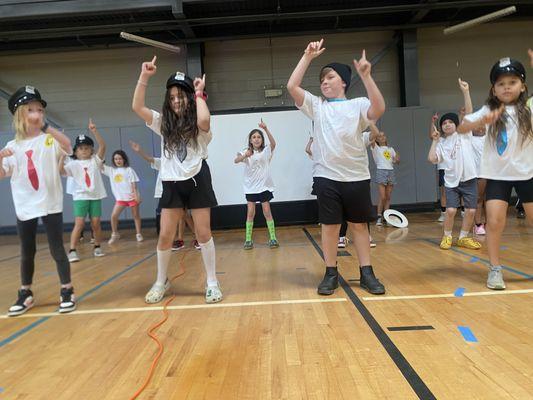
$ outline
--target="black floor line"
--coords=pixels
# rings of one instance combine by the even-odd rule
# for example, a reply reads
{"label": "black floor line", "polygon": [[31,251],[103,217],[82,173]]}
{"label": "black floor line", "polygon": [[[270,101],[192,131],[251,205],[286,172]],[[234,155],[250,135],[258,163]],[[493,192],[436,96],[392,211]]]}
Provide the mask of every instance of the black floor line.
{"label": "black floor line", "polygon": [[428,325],[422,325],[418,326],[405,326],[391,327],[387,327],[387,330],[392,331],[404,331],[423,330],[432,330],[436,329],[432,326]]}
{"label": "black floor line", "polygon": [[[420,400],[428,400],[437,399],[434,395],[386,333],[341,275],[339,273],[339,283],[356,308],[362,316],[376,337],[382,345],[398,368]],[[306,228],[302,228],[307,237],[323,260],[323,251]]]}

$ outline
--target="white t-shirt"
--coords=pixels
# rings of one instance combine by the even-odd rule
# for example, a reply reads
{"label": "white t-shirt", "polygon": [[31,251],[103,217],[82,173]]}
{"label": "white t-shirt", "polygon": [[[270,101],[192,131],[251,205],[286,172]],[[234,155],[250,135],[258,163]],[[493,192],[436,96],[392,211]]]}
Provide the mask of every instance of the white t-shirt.
{"label": "white t-shirt", "polygon": [[391,147],[387,146],[380,146],[376,143],[372,148],[372,155],[377,168],[378,169],[393,170],[393,162],[396,156],[395,150]]}
{"label": "white t-shirt", "polygon": [[[444,170],[445,168],[445,164],[443,162],[439,162],[437,165],[437,169],[440,170]],[[446,139],[446,137],[440,136],[439,139],[439,143],[441,143],[445,141]]]}
{"label": "white t-shirt", "polygon": [[[197,149],[192,142],[187,145],[187,155],[184,161],[180,162],[176,154],[171,155],[168,158],[164,150],[164,139],[161,140],[161,166],[160,173],[162,181],[181,181],[189,179],[199,173],[202,165],[202,161],[208,157],[207,147],[212,138],[212,133],[203,131],[199,128],[199,133],[197,138],[198,144]],[[146,126],[161,137],[161,114],[156,111],[152,110],[152,124]]]}
{"label": "white t-shirt", "polygon": [[101,169],[104,162],[95,154],[89,159],[84,160],[76,159],[67,160],[64,168],[68,176],[72,177],[75,183],[72,188],[73,201],[82,200],[99,200],[107,197],[107,195],[101,174]]}
{"label": "white t-shirt", "polygon": [[[481,160],[480,173],[481,178],[512,181],[517,180],[528,180],[533,178],[533,140],[529,139],[522,141],[522,137],[518,129],[518,120],[515,106],[506,106],[505,111],[508,116],[506,124],[507,138],[507,145],[501,155],[497,151],[496,141],[490,137],[490,127],[486,125],[487,137],[485,141]],[[465,116],[466,120],[472,122],[478,121],[491,111],[486,105],[475,113]],[[533,104],[530,107],[533,113]]]}
{"label": "white t-shirt", "polygon": [[472,142],[474,153],[476,168],[476,170],[479,177],[480,174],[480,168],[483,151],[486,135],[481,136],[477,136],[473,135]]}
{"label": "white t-shirt", "polygon": [[11,178],[10,182],[16,215],[21,222],[55,213],[63,212],[63,192],[58,162],[61,155],[66,155],[52,135],[43,133],[35,137],[19,141],[13,140],[7,143],[6,147],[15,152],[12,156],[3,158],[2,163],[4,169]]}
{"label": "white t-shirt", "polygon": [[[272,156],[272,151],[270,145],[266,145],[262,151],[254,151],[253,155],[243,160],[245,165],[243,185],[244,193],[247,194],[255,194],[274,190],[274,185],[271,174],[270,163]],[[247,149],[245,149],[239,153],[243,156]]]}
{"label": "white t-shirt", "polygon": [[75,193],[76,189],[76,184],[74,180],[71,176],[67,176],[66,181],[66,190],[65,188],[66,193],[72,196]]}
{"label": "white t-shirt", "polygon": [[477,171],[475,161],[474,152],[472,144],[472,133],[460,134],[455,132],[451,135],[447,136],[446,140],[437,142],[436,150],[438,161],[444,166],[445,174],[444,178],[446,187],[453,188],[458,187],[460,183],[477,177]]}
{"label": "white t-shirt", "polygon": [[313,120],[313,141],[312,148],[314,165],[313,166],[313,177],[321,177],[344,182],[365,180],[370,179],[368,164],[368,156],[362,131],[368,126],[367,112],[370,107],[370,101],[366,98],[359,98],[343,101],[337,101],[329,102],[306,91],[304,101],[300,109],[303,113]]}
{"label": "white t-shirt", "polygon": [[104,164],[103,169],[103,174],[109,177],[113,195],[117,201],[131,201],[135,199],[135,192],[132,183],[140,181],[136,172],[130,167],[112,167]]}
{"label": "white t-shirt", "polygon": [[[154,198],[161,198],[163,190],[161,176],[160,172],[158,172],[157,177],[155,188]],[[161,165],[161,158],[153,158],[153,163],[151,163],[151,168],[155,170],[160,171]]]}

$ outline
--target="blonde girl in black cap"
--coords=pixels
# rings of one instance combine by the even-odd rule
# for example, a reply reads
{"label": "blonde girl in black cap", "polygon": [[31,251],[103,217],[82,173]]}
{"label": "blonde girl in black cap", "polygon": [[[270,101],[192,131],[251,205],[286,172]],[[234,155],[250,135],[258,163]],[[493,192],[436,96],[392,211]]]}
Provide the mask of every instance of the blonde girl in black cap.
{"label": "blonde girl in black cap", "polygon": [[288,81],[287,88],[297,107],[313,121],[313,187],[317,196],[322,234],[322,245],[326,267],[325,275],[318,287],[318,294],[331,295],[338,286],[338,274],[336,265],[338,240],[341,223],[346,220],[352,232],[360,266],[361,279],[359,285],[373,294],[384,294],[385,289],[375,276],[370,261],[370,244],[367,223],[376,219],[370,196],[370,177],[367,152],[363,136],[363,132],[371,120],[379,120],[385,109],[385,101],[371,75],[371,64],[366,59],[364,49],[360,60],[353,60],[353,64],[358,73],[367,92],[368,98],[363,97],[348,100],[345,95],[351,80],[351,66],[338,63],[330,63],[322,68],[319,77],[322,97],[313,95],[301,87],[302,80],[311,62],[325,51],[321,40],[308,44],[303,55]]}
{"label": "blonde girl in black cap", "polygon": [[68,257],[70,262],[78,262],[80,258],[76,248],[85,224],[85,217],[89,216],[94,237],[93,256],[100,257],[105,255],[101,248],[101,227],[102,199],[107,197],[101,171],[104,162],[106,147],[106,143],[90,118],[87,130],[94,135],[99,148],[94,150],[94,142],[90,136],[85,134],[79,135],[76,139],[73,154],[65,163],[60,163],[61,173],[66,176],[72,177],[75,182],[73,197],[73,205],[75,224],[71,234]]}
{"label": "blonde girl in black cap", "polygon": [[465,117],[457,131],[466,132],[485,126],[487,134],[480,165],[480,177],[487,179],[486,194],[487,242],[490,266],[486,287],[496,290],[506,289],[499,257],[501,238],[505,225],[508,207],[513,187],[523,203],[528,223],[533,225],[533,122],[532,118],[533,106],[528,101],[527,87],[525,83],[526,75],[525,68],[519,61],[508,58],[501,58],[492,68],[490,72],[491,85],[486,103],[479,111]]}
{"label": "blonde girl in black cap", "polygon": [[0,179],[10,176],[10,180],[17,221],[17,231],[20,239],[21,255],[21,286],[18,292],[18,300],[9,308],[8,316],[22,315],[34,305],[34,298],[31,288],[35,268],[36,238],[38,219],[41,218],[46,231],[50,252],[56,263],[58,274],[61,282],[59,312],[64,313],[73,311],[76,307],[76,301],[70,275],[70,265],[63,246],[63,192],[59,169],[59,160],[61,156],[71,154],[72,150],[69,138],[46,122],[45,117],[45,108],[47,104],[42,98],[38,90],[31,86],[26,86],[17,90],[8,100],[8,107],[13,116],[13,126],[15,133],[15,139],[9,142],[0,152]]}
{"label": "blonde girl in black cap", "polygon": [[163,184],[163,192],[159,203],[162,209],[161,218],[161,226],[157,248],[157,280],[144,298],[147,303],[156,303],[161,301],[170,286],[167,275],[171,254],[171,249],[178,222],[187,208],[191,209],[206,274],[206,288],[205,299],[208,304],[221,301],[223,296],[216,275],[216,262],[215,247],[210,228],[210,208],[218,205],[212,187],[210,170],[206,160],[208,155],[207,147],[212,138],[210,127],[210,113],[206,102],[207,96],[204,91],[205,85],[205,76],[193,80],[181,72],[173,73],[167,81],[162,113],[152,110],[145,105],[145,94],[149,79],[156,73],[156,56],[151,62],[143,62],[139,79],[134,92],[132,107],[135,113],[146,122],[147,126],[161,137],[161,165],[160,174]]}

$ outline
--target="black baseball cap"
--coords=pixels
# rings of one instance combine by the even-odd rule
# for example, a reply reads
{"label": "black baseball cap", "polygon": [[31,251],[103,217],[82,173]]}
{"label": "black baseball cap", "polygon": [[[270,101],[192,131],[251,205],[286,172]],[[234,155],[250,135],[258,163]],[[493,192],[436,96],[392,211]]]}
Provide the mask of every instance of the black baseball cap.
{"label": "black baseball cap", "polygon": [[8,108],[13,115],[17,109],[21,105],[27,104],[32,101],[39,101],[45,109],[47,104],[41,97],[40,92],[36,88],[32,86],[27,85],[20,88],[9,98],[8,103]]}
{"label": "black baseball cap", "polygon": [[493,66],[490,72],[490,78],[491,84],[494,84],[501,75],[508,75],[506,74],[514,75],[520,78],[524,83],[526,78],[526,72],[524,66],[518,61],[507,57],[501,59],[496,63]]}
{"label": "black baseball cap", "polygon": [[194,94],[194,84],[192,79],[184,74],[183,72],[177,71],[171,75],[168,79],[166,84],[166,88],[168,89],[174,86],[178,86]]}

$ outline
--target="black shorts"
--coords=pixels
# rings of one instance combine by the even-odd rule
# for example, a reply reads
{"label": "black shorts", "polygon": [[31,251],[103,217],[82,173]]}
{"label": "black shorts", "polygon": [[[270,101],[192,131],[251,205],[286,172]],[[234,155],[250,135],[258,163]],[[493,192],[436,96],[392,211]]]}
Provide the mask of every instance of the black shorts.
{"label": "black shorts", "polygon": [[258,202],[262,203],[267,202],[273,199],[274,197],[272,192],[267,190],[260,193],[248,194],[245,195],[247,201],[250,202],[254,202],[254,203]]}
{"label": "black shorts", "polygon": [[438,170],[439,176],[439,187],[441,187],[445,185],[445,181],[444,179],[445,175],[445,171],[444,169],[440,169]]}
{"label": "black shorts", "polygon": [[216,207],[217,201],[212,186],[210,170],[207,162],[203,160],[200,172],[190,179],[183,181],[163,181],[163,191],[162,196],[159,201],[159,207],[162,209],[182,208],[195,209]]}
{"label": "black shorts", "polygon": [[511,195],[512,189],[514,187],[518,197],[523,203],[533,202],[533,178],[522,181],[508,181],[487,179],[487,183],[485,193],[485,201],[494,200],[502,200],[509,203]]}
{"label": "black shorts", "polygon": [[376,220],[376,214],[371,200],[370,187],[370,180],[350,182],[344,182],[336,181],[321,177],[313,177],[313,189],[317,196],[319,215],[319,222],[325,224],[340,224],[344,221],[355,223],[364,223]]}

